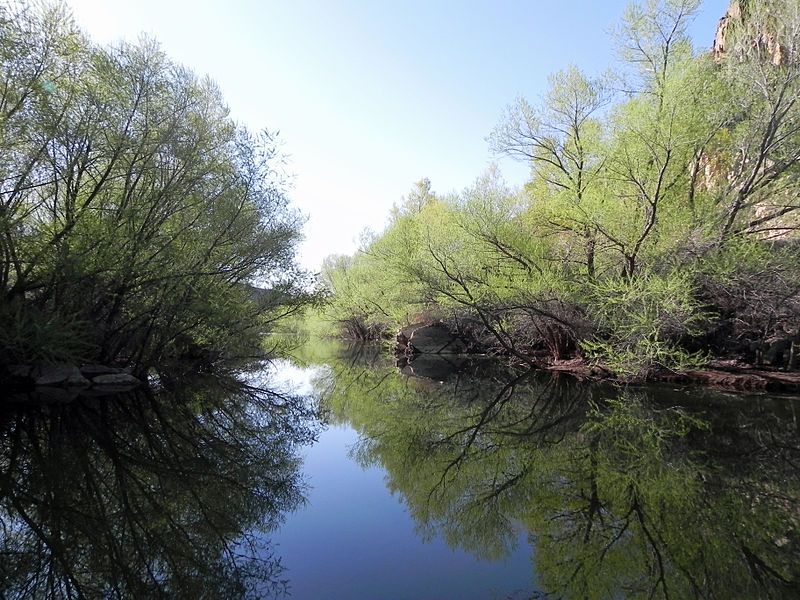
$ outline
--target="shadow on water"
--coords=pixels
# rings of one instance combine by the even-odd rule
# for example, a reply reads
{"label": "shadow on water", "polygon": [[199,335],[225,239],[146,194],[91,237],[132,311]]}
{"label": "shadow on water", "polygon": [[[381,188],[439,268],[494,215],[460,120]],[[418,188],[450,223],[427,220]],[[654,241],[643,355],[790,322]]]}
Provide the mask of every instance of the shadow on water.
{"label": "shadow on water", "polygon": [[4,403],[0,415],[0,598],[215,598],[267,597],[280,594],[284,586],[279,558],[272,553],[263,533],[275,529],[285,513],[302,503],[302,484],[299,474],[298,445],[311,442],[315,434],[313,417],[302,399],[268,392],[233,381],[207,381],[167,393],[131,393],[36,406]]}
{"label": "shadow on water", "polygon": [[378,350],[360,347],[340,350],[325,360],[328,366],[314,383],[330,422],[351,424],[361,436],[353,455],[363,465],[383,468],[390,491],[401,494],[423,538],[442,537],[450,545],[486,559],[501,559],[513,551],[521,529],[531,540],[536,587],[526,598],[800,598],[800,441],[796,399],[734,396],[708,391],[658,387],[629,389],[580,383],[569,377],[506,370],[485,359],[448,364],[430,357],[399,369]]}

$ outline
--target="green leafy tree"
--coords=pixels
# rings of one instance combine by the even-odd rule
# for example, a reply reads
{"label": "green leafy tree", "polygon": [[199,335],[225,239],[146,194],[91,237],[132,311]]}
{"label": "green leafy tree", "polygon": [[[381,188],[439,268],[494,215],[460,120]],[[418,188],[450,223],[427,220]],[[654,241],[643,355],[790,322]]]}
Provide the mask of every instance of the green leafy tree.
{"label": "green leafy tree", "polygon": [[[187,347],[204,348],[219,356],[251,352],[258,334],[277,316],[293,311],[306,298],[304,276],[294,264],[294,247],[300,236],[301,218],[287,205],[273,136],[266,132],[254,136],[233,122],[217,86],[169,60],[152,40],[106,47],[95,46],[79,32],[61,7],[36,9],[13,4],[2,7],[0,69],[5,91],[0,101],[0,144],[5,148],[0,162],[1,316],[6,333],[4,343],[7,358],[20,361],[50,357],[125,362],[140,365],[187,352]],[[30,335],[29,329],[51,331],[50,342],[76,334],[82,344],[53,348]],[[14,321],[21,315],[30,328],[19,328]]]}
{"label": "green leafy tree", "polygon": [[616,34],[621,61],[615,70],[594,78],[573,67],[554,74],[540,103],[520,99],[508,109],[488,140],[496,152],[525,161],[531,168],[531,179],[522,191],[509,190],[491,169],[463,192],[450,196],[433,196],[428,180],[421,180],[381,234],[374,237],[355,259],[360,268],[361,320],[388,319],[399,325],[413,321],[412,314],[440,320],[479,349],[503,353],[525,363],[589,356],[621,376],[644,378],[660,371],[700,365],[712,354],[757,362],[764,356],[774,366],[793,368],[797,362],[785,348],[800,344],[800,271],[797,267],[797,55],[798,9],[792,1],[762,0],[738,4],[742,10],[729,18],[715,55],[694,51],[686,30],[699,4],[694,0],[649,0],[627,8]]}

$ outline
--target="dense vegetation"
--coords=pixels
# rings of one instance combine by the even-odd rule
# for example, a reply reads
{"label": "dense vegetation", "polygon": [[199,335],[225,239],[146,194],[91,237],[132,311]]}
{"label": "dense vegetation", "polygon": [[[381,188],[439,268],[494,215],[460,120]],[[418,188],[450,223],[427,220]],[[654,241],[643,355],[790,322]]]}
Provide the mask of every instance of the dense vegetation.
{"label": "dense vegetation", "polygon": [[582,357],[599,359],[618,373],[644,375],[656,369],[701,363],[713,355],[793,367],[792,343],[800,332],[800,199],[800,7],[795,0],[738,1],[741,15],[726,18],[713,52],[693,48],[685,32],[698,3],[693,0],[652,0],[629,7],[616,33],[621,61],[614,71],[591,77],[573,66],[551,76],[547,92],[537,104],[520,99],[510,107],[488,140],[495,151],[530,163],[531,179],[522,190],[509,189],[493,169],[460,194],[434,194],[430,181],[422,179],[393,214],[385,231],[371,237],[355,255],[328,258],[322,276],[333,296],[325,315],[353,338],[374,338],[400,325],[439,318],[477,348],[495,350],[529,363],[546,354],[552,359]]}
{"label": "dense vegetation", "polygon": [[294,246],[300,235],[300,219],[287,204],[273,135],[250,133],[230,119],[226,105],[213,82],[199,77],[169,60],[151,40],[100,48],[79,31],[62,5],[34,9],[18,3],[0,5],[0,317],[0,362],[86,360],[141,365],[171,357],[235,355],[250,351],[272,319],[297,307],[306,286],[294,262]]}

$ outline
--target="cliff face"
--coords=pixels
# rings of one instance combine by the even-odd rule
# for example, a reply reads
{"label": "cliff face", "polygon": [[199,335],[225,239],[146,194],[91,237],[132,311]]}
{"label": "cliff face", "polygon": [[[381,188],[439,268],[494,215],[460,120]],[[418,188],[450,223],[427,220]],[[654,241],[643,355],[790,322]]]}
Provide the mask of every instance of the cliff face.
{"label": "cliff face", "polygon": [[[733,52],[739,53],[756,52],[763,53],[773,64],[778,65],[785,63],[787,53],[780,40],[780,30],[781,24],[773,19],[763,10],[759,11],[754,10],[752,6],[752,0],[732,0],[726,13],[720,20],[717,28],[712,47],[712,52],[715,59],[719,60]],[[744,39],[750,40],[749,44],[740,45],[738,49],[734,49],[734,39],[738,30],[745,32]]]}
{"label": "cliff face", "polygon": [[716,59],[720,59],[726,54],[726,37],[730,28],[737,23],[741,23],[742,19],[741,0],[732,0],[732,1],[725,15],[719,20],[712,47],[712,53]]}
{"label": "cliff face", "polygon": [[[766,65],[770,63],[781,70],[787,67],[798,68],[797,34],[781,15],[797,0],[769,2],[762,0],[731,0],[727,13],[719,20],[711,51],[717,63],[728,62],[734,66],[745,61]],[[800,225],[800,211],[786,210],[797,203],[794,188],[789,191],[779,191],[751,205],[751,226],[747,229],[766,239],[795,239]],[[737,167],[723,162],[720,156],[703,155],[699,164],[702,184],[708,189],[737,179],[732,174]],[[775,158],[767,156],[760,172],[770,169],[775,165]],[[747,171],[747,159],[743,165],[738,165],[740,171]],[[769,222],[760,234],[758,224]]]}

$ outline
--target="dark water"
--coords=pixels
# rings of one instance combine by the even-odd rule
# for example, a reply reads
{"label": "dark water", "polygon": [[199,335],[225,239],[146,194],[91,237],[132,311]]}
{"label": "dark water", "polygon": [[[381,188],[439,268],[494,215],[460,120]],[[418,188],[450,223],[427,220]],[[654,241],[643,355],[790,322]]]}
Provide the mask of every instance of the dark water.
{"label": "dark water", "polygon": [[278,558],[267,539],[288,513],[302,503],[304,491],[297,448],[313,439],[317,426],[304,398],[269,392],[229,380],[184,382],[177,391],[157,394],[130,393],[107,397],[79,397],[67,402],[54,401],[60,394],[38,394],[28,402],[4,396],[0,420],[0,598],[214,598],[267,597],[286,589]]}
{"label": "dark water", "polygon": [[622,389],[503,369],[491,361],[419,360],[401,371],[378,349],[315,345],[297,349],[295,358],[245,376],[246,386],[233,380],[195,382],[153,395],[137,394],[32,405],[5,402],[0,416],[0,598],[225,598],[289,596],[298,600],[353,599],[421,600],[511,598],[800,598],[800,404],[794,399],[655,387]]}

